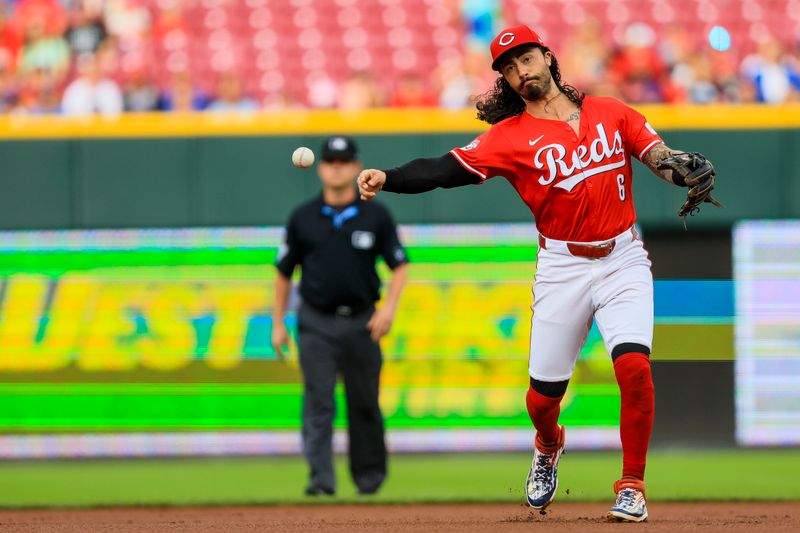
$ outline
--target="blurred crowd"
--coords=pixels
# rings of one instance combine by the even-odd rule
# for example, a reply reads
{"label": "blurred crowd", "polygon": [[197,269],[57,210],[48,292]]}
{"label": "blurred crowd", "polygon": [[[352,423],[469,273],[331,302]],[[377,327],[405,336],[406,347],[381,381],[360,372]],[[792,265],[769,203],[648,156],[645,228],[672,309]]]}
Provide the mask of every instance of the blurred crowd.
{"label": "blurred crowd", "polygon": [[716,50],[710,46],[708,40],[697,40],[685,27],[676,25],[665,29],[657,40],[654,29],[643,23],[631,23],[622,34],[620,46],[610,48],[601,37],[598,23],[589,22],[581,26],[560,52],[562,71],[570,83],[590,93],[615,96],[632,103],[745,103],[754,102],[778,104],[800,100],[800,47],[789,48],[767,33],[760,36],[750,53],[741,54],[728,50]]}
{"label": "blurred crowd", "polygon": [[[181,0],[164,0],[148,6],[133,0],[0,0],[0,109],[1,113],[83,115],[97,113],[112,115],[123,112],[208,110],[237,111],[283,108],[326,108],[359,109],[382,106],[459,108],[472,106],[474,97],[490,88],[496,74],[489,70],[486,40],[503,21],[495,1],[477,2],[485,7],[475,11],[475,2],[451,0],[445,3],[464,24],[460,55],[443,59],[432,73],[396,69],[389,79],[365,68],[339,80],[321,76],[309,82],[301,95],[283,88],[272,92],[251,92],[239,68],[223,68],[204,76],[205,83],[198,83],[185,64],[171,67],[169,76],[155,76],[145,56],[134,53],[148,42],[182,28]],[[800,45],[776,40],[766,32],[746,51],[718,51],[680,26],[660,28],[658,34],[648,23],[632,22],[614,39],[609,38],[598,21],[588,18],[554,49],[566,82],[590,94],[614,95],[632,103],[669,103],[760,102],[775,104],[800,100]],[[494,17],[484,17],[487,9],[496,13]]]}

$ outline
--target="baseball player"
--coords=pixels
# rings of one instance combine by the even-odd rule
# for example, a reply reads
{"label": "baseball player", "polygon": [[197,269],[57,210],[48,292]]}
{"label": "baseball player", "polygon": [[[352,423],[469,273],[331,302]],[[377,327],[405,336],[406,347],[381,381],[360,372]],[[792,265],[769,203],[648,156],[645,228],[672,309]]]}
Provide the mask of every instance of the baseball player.
{"label": "baseball player", "polygon": [[647,519],[644,473],[654,414],[654,393],[649,360],[654,319],[651,262],[634,228],[635,216],[632,194],[632,158],[637,158],[663,180],[690,190],[678,215],[694,214],[704,201],[720,206],[710,195],[716,181],[713,166],[701,155],[669,149],[642,115],[614,98],[585,96],[562,81],[556,57],[533,30],[521,24],[502,31],[491,43],[492,68],[500,74],[493,89],[477,101],[478,118],[490,124],[490,129],[465,146],[437,158],[415,160],[390,170],[365,169],[357,179],[362,197],[369,201],[381,190],[408,194],[479,183],[500,175],[508,180],[531,210],[539,231],[539,250],[533,296],[529,366],[530,384],[525,400],[535,431],[533,460],[526,481],[527,502],[535,509],[544,509],[556,495],[558,462],[565,448],[565,427],[558,424],[561,401],[594,318],[613,362],[621,397],[622,477],[614,483],[616,500],[607,517],[612,520],[639,522]]}

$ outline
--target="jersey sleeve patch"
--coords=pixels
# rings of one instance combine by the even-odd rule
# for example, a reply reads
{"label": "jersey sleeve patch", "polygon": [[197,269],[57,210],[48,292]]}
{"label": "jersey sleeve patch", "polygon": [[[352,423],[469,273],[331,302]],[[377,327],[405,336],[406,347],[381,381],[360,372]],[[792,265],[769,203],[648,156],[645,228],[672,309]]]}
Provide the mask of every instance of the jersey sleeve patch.
{"label": "jersey sleeve patch", "polygon": [[479,177],[482,182],[493,177],[507,175],[513,173],[514,152],[513,147],[497,124],[461,148],[453,148],[450,152],[459,164],[467,171]]}
{"label": "jersey sleeve patch", "polygon": [[460,148],[461,151],[469,151],[474,149],[478,147],[480,143],[480,139],[476,138],[468,144]]}

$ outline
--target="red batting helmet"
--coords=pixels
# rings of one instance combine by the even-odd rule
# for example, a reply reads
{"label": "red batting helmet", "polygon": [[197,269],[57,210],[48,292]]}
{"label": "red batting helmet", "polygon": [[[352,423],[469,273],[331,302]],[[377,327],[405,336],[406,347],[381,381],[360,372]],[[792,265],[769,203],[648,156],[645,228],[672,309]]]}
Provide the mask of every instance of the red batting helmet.
{"label": "red batting helmet", "polygon": [[492,70],[499,70],[499,60],[505,53],[523,45],[533,44],[541,46],[545,46],[539,35],[526,25],[518,25],[506,29],[502,31],[495,37],[491,43],[490,48],[492,56]]}

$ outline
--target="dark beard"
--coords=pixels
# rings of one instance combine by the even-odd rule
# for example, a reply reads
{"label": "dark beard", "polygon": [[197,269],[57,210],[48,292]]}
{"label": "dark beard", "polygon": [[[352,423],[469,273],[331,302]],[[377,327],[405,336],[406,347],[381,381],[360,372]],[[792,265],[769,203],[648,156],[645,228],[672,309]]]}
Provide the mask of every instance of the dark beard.
{"label": "dark beard", "polygon": [[535,81],[523,87],[518,93],[527,101],[536,101],[542,98],[549,93],[552,82],[552,78],[548,78],[540,83]]}

